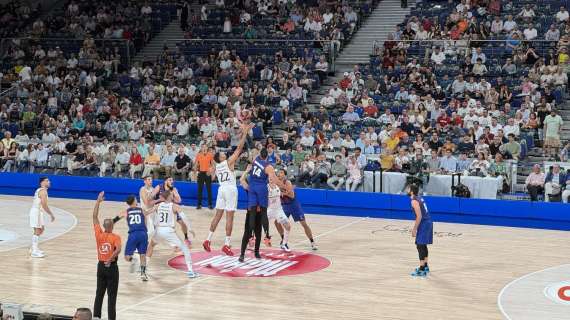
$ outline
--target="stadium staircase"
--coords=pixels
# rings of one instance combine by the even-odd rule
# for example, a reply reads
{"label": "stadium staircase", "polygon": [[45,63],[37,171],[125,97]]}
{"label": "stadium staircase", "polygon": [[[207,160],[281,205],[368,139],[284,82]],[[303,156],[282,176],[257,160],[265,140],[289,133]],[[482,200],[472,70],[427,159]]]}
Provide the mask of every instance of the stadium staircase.
{"label": "stadium staircase", "polygon": [[[371,14],[361,26],[349,42],[342,50],[335,62],[336,68],[335,76],[328,79],[320,89],[318,93],[312,94],[308,101],[308,106],[310,111],[314,111],[318,108],[320,101],[324,94],[332,88],[333,83],[341,80],[345,71],[352,71],[354,64],[368,64],[370,61],[370,55],[372,54],[374,41],[382,43],[387,39],[389,33],[393,32],[396,26],[404,21],[406,15],[410,13],[410,7],[403,9],[399,0],[381,0],[374,9]],[[414,6],[416,1],[409,1],[409,5]]]}
{"label": "stadium staircase", "polygon": [[165,28],[148,43],[145,46],[134,58],[132,62],[137,62],[142,63],[145,59],[149,59],[153,60],[160,56],[165,46],[170,50],[175,49],[177,44],[180,40],[184,38],[184,32],[180,26],[180,20],[177,18],[172,20]]}
{"label": "stadium staircase", "polygon": [[[370,16],[363,24],[351,41],[344,49],[336,61],[337,70],[340,77],[344,71],[350,71],[355,64],[365,64],[370,62],[370,54],[372,53],[374,41],[382,43],[387,39],[389,33],[393,32],[396,26],[404,21],[406,15],[410,13],[410,8],[402,9],[399,0],[382,0],[377,6]],[[410,5],[414,1],[409,1]]]}

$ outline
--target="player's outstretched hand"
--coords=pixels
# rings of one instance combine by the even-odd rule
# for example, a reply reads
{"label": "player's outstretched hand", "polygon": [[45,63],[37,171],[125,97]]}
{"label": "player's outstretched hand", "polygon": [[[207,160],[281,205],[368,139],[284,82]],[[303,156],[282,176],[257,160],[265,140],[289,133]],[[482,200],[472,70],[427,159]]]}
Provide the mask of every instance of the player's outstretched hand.
{"label": "player's outstretched hand", "polygon": [[97,201],[98,202],[103,202],[104,200],[104,193],[105,195],[104,191],[102,191],[98,194]]}

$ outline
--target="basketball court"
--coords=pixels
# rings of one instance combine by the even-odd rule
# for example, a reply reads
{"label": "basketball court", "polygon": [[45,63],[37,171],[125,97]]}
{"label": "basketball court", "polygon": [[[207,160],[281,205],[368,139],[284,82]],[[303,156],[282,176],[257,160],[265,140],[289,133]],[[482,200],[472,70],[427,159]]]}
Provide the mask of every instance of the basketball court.
{"label": "basketball court", "polygon": [[[293,225],[290,243],[293,253],[285,256],[275,248],[265,248],[262,261],[247,260],[241,265],[217,252],[205,254],[200,244],[207,234],[213,211],[188,208],[184,210],[191,220],[197,237],[193,242],[194,269],[203,275],[197,279],[187,279],[182,271],[177,269],[178,261],[171,248],[162,245],[157,248],[149,266],[150,281],[143,284],[135,274],[128,274],[128,263],[121,259],[119,263],[121,275],[117,307],[119,319],[232,319],[250,317],[277,319],[502,319],[520,320],[541,319],[567,319],[570,312],[570,276],[568,232],[442,223],[435,223],[434,243],[430,248],[430,276],[426,279],[412,278],[409,274],[417,265],[417,252],[410,234],[411,221],[315,215],[306,216],[320,249],[312,252],[300,225]],[[40,246],[47,254],[46,259],[30,259],[28,249],[31,233],[27,225],[31,197],[0,196],[3,213],[0,218],[0,265],[2,272],[0,288],[1,301],[22,303],[26,311],[72,314],[77,307],[92,307],[96,284],[96,249],[91,217],[94,201],[49,198],[57,222],[47,225],[47,232]],[[105,202],[101,208],[101,217],[113,217],[126,206],[118,202]],[[244,213],[238,212],[232,241],[235,252],[242,237]],[[223,219],[213,239],[213,248],[219,249],[224,241]],[[126,222],[120,221],[115,229],[125,243],[127,234]],[[278,243],[276,229],[272,227],[273,240]]]}

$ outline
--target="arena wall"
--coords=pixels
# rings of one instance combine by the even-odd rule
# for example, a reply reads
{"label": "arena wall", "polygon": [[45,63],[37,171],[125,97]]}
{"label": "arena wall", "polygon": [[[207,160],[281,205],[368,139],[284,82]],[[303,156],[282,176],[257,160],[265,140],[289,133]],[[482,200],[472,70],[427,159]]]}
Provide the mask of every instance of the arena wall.
{"label": "arena wall", "polygon": [[[567,204],[538,202],[471,199],[444,197],[426,197],[426,201],[435,221],[460,223],[563,230],[570,230],[570,215]],[[297,195],[307,213],[348,216],[399,219],[413,219],[408,200],[407,196],[378,193],[353,192],[307,189],[297,189]],[[52,183],[49,197],[85,199],[95,199],[98,191],[105,191],[107,200],[122,201],[130,194],[136,194],[142,184],[141,180],[130,179],[48,175]],[[31,196],[37,187],[40,174],[0,173],[0,194]],[[197,184],[192,182],[175,182],[183,199],[183,205],[196,206]],[[246,208],[246,192],[240,188],[239,193],[239,208]],[[214,202],[218,185],[213,184]],[[162,182],[156,179],[155,183]]]}

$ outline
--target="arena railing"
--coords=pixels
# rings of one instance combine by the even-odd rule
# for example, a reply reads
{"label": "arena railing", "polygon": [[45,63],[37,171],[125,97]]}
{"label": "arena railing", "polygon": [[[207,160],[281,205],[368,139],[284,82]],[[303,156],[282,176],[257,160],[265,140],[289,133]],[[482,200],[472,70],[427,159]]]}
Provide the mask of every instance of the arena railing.
{"label": "arena railing", "polygon": [[304,47],[311,44],[311,49],[319,49],[326,57],[329,64],[329,71],[335,72],[336,66],[336,59],[340,51],[341,43],[337,41],[316,39],[312,40],[290,39],[266,39],[260,38],[252,39],[214,38],[192,38],[188,39],[166,39],[170,42],[175,42],[179,45],[206,45],[209,49],[218,45],[224,45],[228,46],[228,50],[237,49],[245,50],[248,55],[260,54],[259,50],[264,48],[277,50],[284,49],[288,47]]}
{"label": "arena railing", "polygon": [[[20,37],[18,38],[5,38],[0,40],[0,57],[6,57],[12,48],[19,47],[29,48],[31,46],[35,46],[40,45],[47,53],[48,49],[58,47],[67,55],[74,53],[77,58],[79,53],[85,39],[60,37]],[[95,47],[99,54],[99,57],[103,57],[100,53],[104,53],[108,48],[112,54],[115,48],[119,47],[119,52],[121,56],[121,63],[129,65],[136,51],[133,41],[125,39],[101,38],[94,38]]]}
{"label": "arena railing", "polygon": [[[494,58],[495,54],[499,57],[505,53],[506,43],[513,39],[495,38],[489,39],[462,39],[458,40],[446,39],[409,40],[392,40],[396,43],[396,47],[400,44],[406,44],[401,48],[407,50],[416,48],[423,49],[432,49],[438,46],[444,50],[454,49],[454,51],[472,49],[479,47],[481,47],[488,58]],[[544,39],[537,39],[531,40],[519,39],[520,43],[519,47],[525,46],[526,48],[530,43],[537,51],[540,56],[541,50],[552,49],[556,52],[558,42]],[[379,53],[379,49],[383,49],[384,45],[388,40],[374,40],[372,44],[371,55],[376,55]]]}

